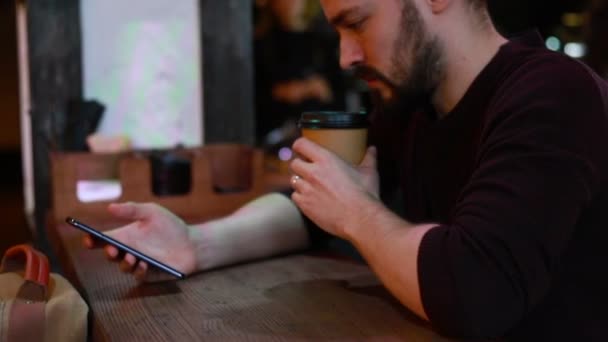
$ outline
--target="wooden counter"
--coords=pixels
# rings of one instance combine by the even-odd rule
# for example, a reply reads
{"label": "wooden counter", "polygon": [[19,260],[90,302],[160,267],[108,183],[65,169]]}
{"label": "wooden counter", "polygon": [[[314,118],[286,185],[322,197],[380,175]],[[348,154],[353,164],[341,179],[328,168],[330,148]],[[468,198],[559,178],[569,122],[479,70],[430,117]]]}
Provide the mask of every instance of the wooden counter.
{"label": "wooden counter", "polygon": [[70,279],[81,291],[92,311],[91,336],[94,341],[230,341],[236,340],[259,341],[398,341],[446,341],[411,313],[403,308],[380,284],[368,267],[348,260],[308,255],[293,255],[235,266],[198,274],[182,281],[137,285],[130,275],[121,274],[115,264],[106,261],[101,250],[86,250],[80,246],[81,233],[63,223],[55,227],[50,227],[57,251]]}
{"label": "wooden counter", "polygon": [[[52,155],[54,211],[48,215],[49,236],[66,274],[90,305],[92,316],[90,337],[95,341],[232,341],[236,340],[305,341],[388,341],[395,340],[418,341],[440,341],[444,340],[395,300],[380,284],[368,267],[345,258],[314,256],[310,254],[284,256],[198,274],[182,281],[137,285],[132,276],[121,273],[116,265],[107,261],[101,250],[86,250],[81,245],[82,233],[62,222],[65,216],[73,216],[101,230],[119,226],[108,222],[107,202],[83,203],[76,198],[76,182],[81,179],[105,179],[119,176],[123,192],[118,201],[155,202],[166,207],[181,217],[200,218],[197,222],[227,214],[248,201],[270,191],[289,187],[289,174],[266,171],[261,152],[245,146],[231,145],[216,145],[183,151],[192,161],[192,190],[186,196],[156,197],[151,190],[151,168],[146,157],[139,154],[105,155],[58,153]],[[213,188],[237,188],[248,184],[248,190],[240,193],[216,193]]]}

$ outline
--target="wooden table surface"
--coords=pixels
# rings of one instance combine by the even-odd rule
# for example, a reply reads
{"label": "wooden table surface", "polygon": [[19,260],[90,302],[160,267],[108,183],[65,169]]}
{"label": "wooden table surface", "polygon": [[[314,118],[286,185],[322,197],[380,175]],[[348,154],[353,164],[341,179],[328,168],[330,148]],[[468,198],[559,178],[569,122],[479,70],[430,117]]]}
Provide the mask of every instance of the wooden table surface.
{"label": "wooden table surface", "polygon": [[64,224],[53,227],[55,243],[69,278],[78,287],[89,304],[93,314],[92,339],[96,341],[266,341],[389,341],[393,340],[418,341],[446,341],[411,313],[403,308],[380,284],[368,267],[346,260],[310,255],[293,255],[240,265],[198,274],[181,281],[138,285],[130,276],[122,274],[114,264],[106,261],[101,250],[84,250],[79,243],[82,233]]}

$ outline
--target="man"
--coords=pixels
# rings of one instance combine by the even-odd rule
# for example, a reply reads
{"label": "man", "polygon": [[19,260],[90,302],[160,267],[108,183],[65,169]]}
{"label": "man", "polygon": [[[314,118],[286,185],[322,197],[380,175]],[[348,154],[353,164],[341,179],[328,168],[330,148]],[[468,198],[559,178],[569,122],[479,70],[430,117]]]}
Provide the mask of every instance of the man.
{"label": "man", "polygon": [[[462,337],[503,337],[516,340],[606,340],[607,281],[601,273],[608,259],[608,217],[603,213],[608,206],[608,155],[601,150],[608,145],[607,86],[581,63],[543,49],[537,36],[529,35],[508,41],[496,32],[489,18],[484,0],[322,0],[323,10],[340,35],[341,67],[355,67],[377,95],[381,109],[374,116],[372,138],[378,149],[370,148],[362,164],[354,169],[328,151],[303,138],[294,143],[294,150],[303,158],[292,161],[292,202],[279,193],[263,197],[221,220],[188,227],[182,221],[155,205],[122,204],[109,207],[112,214],[136,221],[111,233],[117,238],[188,273],[240,261],[308,247],[316,234],[308,234],[300,211],[323,230],[353,243],[387,288],[410,309],[448,335]],[[396,215],[379,200],[389,198],[396,188],[402,191],[403,217]],[[147,266],[126,255],[121,268],[144,278]],[[108,255],[116,257],[116,249],[106,248]]]}

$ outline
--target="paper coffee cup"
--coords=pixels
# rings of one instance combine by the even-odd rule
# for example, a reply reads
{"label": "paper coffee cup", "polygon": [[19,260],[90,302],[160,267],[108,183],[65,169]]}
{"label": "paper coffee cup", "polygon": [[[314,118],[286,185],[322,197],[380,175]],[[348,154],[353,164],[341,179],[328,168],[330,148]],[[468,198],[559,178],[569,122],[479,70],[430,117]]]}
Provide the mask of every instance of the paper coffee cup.
{"label": "paper coffee cup", "polygon": [[364,158],[367,147],[368,128],[369,124],[366,113],[350,112],[304,112],[299,121],[299,126],[301,130],[302,136],[326,148],[353,165],[358,165]]}

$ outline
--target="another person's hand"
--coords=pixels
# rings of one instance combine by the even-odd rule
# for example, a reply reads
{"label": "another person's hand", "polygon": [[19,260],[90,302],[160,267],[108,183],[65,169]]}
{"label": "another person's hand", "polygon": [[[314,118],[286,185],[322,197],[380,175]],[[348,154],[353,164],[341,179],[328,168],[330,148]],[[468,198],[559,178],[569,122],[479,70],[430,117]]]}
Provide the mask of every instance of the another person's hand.
{"label": "another person's hand", "polygon": [[108,136],[96,133],[90,135],[86,137],[87,145],[92,153],[117,153],[129,150],[131,147],[131,142],[129,138],[125,136]]}
{"label": "another person's hand", "polygon": [[308,92],[307,85],[304,81],[296,80],[288,81],[281,82],[273,86],[272,93],[273,98],[278,101],[291,104],[298,104],[304,101],[308,96]]}
{"label": "another person's hand", "polygon": [[333,97],[332,91],[328,82],[323,77],[316,75],[315,75],[303,80],[293,80],[281,82],[275,85],[272,90],[272,94],[275,100],[281,101],[287,103],[294,104],[298,104],[306,100],[314,99],[324,103],[328,103],[332,101]]}
{"label": "another person's hand", "polygon": [[[119,218],[134,221],[125,226],[104,233],[121,242],[141,252],[186,274],[194,273],[197,267],[195,248],[189,236],[189,228],[182,220],[164,208],[155,204],[123,203],[125,204],[113,204],[108,207],[109,212]],[[153,267],[142,261],[138,261],[132,254],[121,255],[115,246],[103,245],[98,241],[87,235],[83,240],[84,245],[89,248],[103,246],[109,259],[118,262],[120,269],[124,272],[133,274],[138,281],[150,281],[170,279]]]}
{"label": "another person's hand", "polygon": [[317,99],[323,103],[330,103],[333,99],[333,93],[330,85],[328,81],[324,78],[318,75],[314,75],[307,80],[308,84],[308,88],[310,93],[312,97]]}
{"label": "another person's hand", "polygon": [[303,213],[320,227],[332,234],[347,239],[344,229],[352,222],[379,203],[379,180],[376,165],[376,151],[375,147],[370,147],[360,165],[353,167],[331,152],[305,138],[300,138],[293,144],[293,150],[300,157],[291,162],[291,170],[295,174],[292,180],[292,186],[295,191],[291,197]]}

